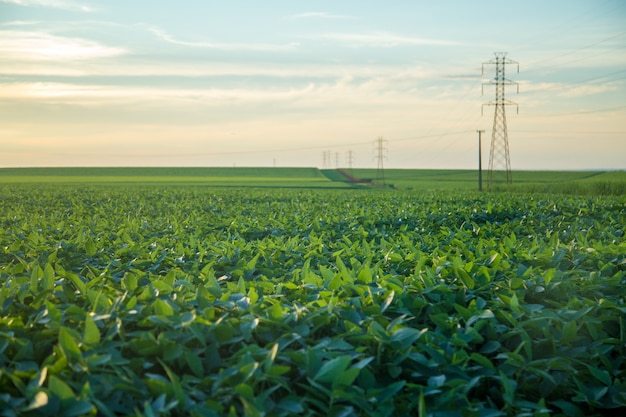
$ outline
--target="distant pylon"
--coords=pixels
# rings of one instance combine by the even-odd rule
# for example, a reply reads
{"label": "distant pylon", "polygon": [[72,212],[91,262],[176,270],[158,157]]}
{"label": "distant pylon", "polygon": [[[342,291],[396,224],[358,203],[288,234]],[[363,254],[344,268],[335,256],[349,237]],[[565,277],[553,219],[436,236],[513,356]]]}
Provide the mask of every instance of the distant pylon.
{"label": "distant pylon", "polygon": [[352,171],[352,167],[354,159],[354,153],[352,150],[348,150],[347,153],[348,170]]}
{"label": "distant pylon", "polygon": [[519,72],[519,63],[510,59],[506,58],[506,52],[494,52],[495,58],[490,61],[484,62],[482,68],[482,72],[484,75],[484,64],[494,64],[496,67],[494,80],[483,84],[494,85],[496,91],[495,100],[483,105],[495,106],[488,171],[488,178],[487,185],[489,189],[492,183],[502,181],[508,184],[512,183],[512,179],[508,137],[505,107],[507,105],[513,105],[517,106],[517,103],[505,99],[505,85],[516,85],[519,94],[519,85],[515,82],[509,80],[505,78],[505,66],[508,64],[516,64],[518,74]]}
{"label": "distant pylon", "polygon": [[374,142],[374,151],[375,159],[377,159],[377,171],[376,182],[381,185],[385,185],[384,169],[383,162],[386,157],[386,152],[387,150],[385,146],[386,140],[382,137],[378,137]]}
{"label": "distant pylon", "polygon": [[323,168],[326,169],[327,169],[331,168],[332,164],[331,155],[331,151],[323,151],[322,155],[323,157]]}

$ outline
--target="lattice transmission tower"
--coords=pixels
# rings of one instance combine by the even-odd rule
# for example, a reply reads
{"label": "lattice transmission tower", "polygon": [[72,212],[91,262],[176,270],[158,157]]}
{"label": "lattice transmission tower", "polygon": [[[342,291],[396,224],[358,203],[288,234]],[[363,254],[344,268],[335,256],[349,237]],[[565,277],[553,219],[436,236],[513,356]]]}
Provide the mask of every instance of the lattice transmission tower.
{"label": "lattice transmission tower", "polygon": [[374,156],[377,161],[377,168],[376,183],[383,186],[385,185],[384,169],[383,162],[386,156],[387,149],[385,145],[387,141],[382,137],[378,137],[374,142]]}
{"label": "lattice transmission tower", "polygon": [[348,169],[352,172],[354,157],[354,153],[352,150],[348,150],[347,153],[347,159]]}
{"label": "lattice transmission tower", "polygon": [[510,59],[506,58],[507,52],[494,52],[495,58],[482,64],[482,73],[484,76],[484,66],[493,64],[495,67],[495,76],[493,80],[487,83],[483,83],[483,91],[485,84],[490,85],[495,85],[495,100],[482,105],[495,106],[489,160],[487,184],[489,189],[494,182],[505,182],[508,184],[512,183],[512,179],[508,137],[505,107],[508,105],[514,105],[518,108],[517,103],[505,99],[505,85],[515,85],[519,94],[519,85],[505,77],[505,68],[507,64],[513,64],[517,65],[517,71],[519,74],[519,63]]}

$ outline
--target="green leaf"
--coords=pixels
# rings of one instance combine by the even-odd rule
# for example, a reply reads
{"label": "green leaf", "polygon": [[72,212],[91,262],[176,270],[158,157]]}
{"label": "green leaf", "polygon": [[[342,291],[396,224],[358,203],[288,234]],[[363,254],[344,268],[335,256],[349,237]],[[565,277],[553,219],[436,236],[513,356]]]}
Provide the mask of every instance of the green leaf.
{"label": "green leaf", "polygon": [[235,392],[240,396],[247,399],[252,400],[254,399],[254,392],[253,388],[249,385],[244,383],[236,385],[235,388]]}
{"label": "green leaf", "polygon": [[87,415],[94,413],[96,409],[93,404],[88,401],[84,400],[79,400],[74,402],[62,411],[63,416],[68,417],[75,417]]}
{"label": "green leaf", "polygon": [[577,406],[571,402],[563,400],[557,400],[553,403],[562,410],[567,416],[574,417],[584,417],[585,413]]}
{"label": "green leaf", "polygon": [[[99,313],[103,313],[109,310],[110,306],[110,301],[107,296],[105,291],[99,291],[88,289],[87,292],[87,297],[90,303],[93,310],[94,311]],[[91,284],[95,281],[92,281],[88,284]],[[89,285],[86,287],[89,288]]]}
{"label": "green leaf", "polygon": [[543,280],[544,278],[545,285],[548,285],[553,279],[556,275],[556,268],[547,269],[543,276]]}
{"label": "green leaf", "polygon": [[86,242],[85,243],[85,251],[88,256],[93,256],[95,255],[97,250],[94,242],[91,238],[87,238]]}
{"label": "green leaf", "polygon": [[474,312],[455,302],[454,306],[455,310],[462,316],[464,320],[468,320],[472,317],[473,313]]}
{"label": "green leaf", "polygon": [[246,283],[244,278],[243,277],[239,277],[237,284],[236,291],[240,294],[246,294]]}
{"label": "green leaf", "polygon": [[51,264],[47,264],[44,268],[42,280],[41,279],[42,283],[43,290],[52,290],[54,289],[55,279],[55,273],[53,268]]}
{"label": "green leaf", "polygon": [[373,279],[373,275],[372,270],[368,267],[364,267],[359,273],[357,277],[357,280],[362,283],[367,284],[371,283]]}
{"label": "green leaf", "polygon": [[324,282],[324,287],[328,288],[328,289],[333,291],[338,290],[342,287],[342,278],[340,274],[334,274],[332,277]]}
{"label": "green leaf", "polygon": [[57,376],[51,375],[48,380],[48,386],[50,393],[54,396],[60,399],[63,406],[64,406],[70,403],[75,399],[75,395],[71,388]]}
{"label": "green leaf", "polygon": [[424,391],[420,389],[418,408],[418,416],[421,417],[426,417],[428,416],[427,412],[427,408],[425,400]]}
{"label": "green leaf", "polygon": [[515,381],[510,379],[501,371],[499,371],[500,379],[503,389],[503,398],[506,404],[510,406],[514,405],[516,388],[517,385]]}
{"label": "green leaf", "polygon": [[428,379],[428,387],[432,387],[437,388],[441,387],[445,384],[446,380],[446,375],[441,375],[433,376],[429,378]]}
{"label": "green leaf", "polygon": [[131,272],[128,272],[124,274],[123,281],[124,287],[130,292],[132,292],[136,290],[138,284],[138,280],[137,275]]}
{"label": "green leaf", "polygon": [[66,357],[72,362],[78,362],[82,360],[82,354],[72,334],[71,330],[65,327],[61,327],[58,336],[59,344]]}
{"label": "green leaf", "polygon": [[294,415],[302,413],[304,411],[304,407],[302,406],[302,402],[306,400],[298,397],[291,396],[284,398],[278,403],[277,407]]}
{"label": "green leaf", "polygon": [[458,279],[459,278],[468,289],[474,289],[475,283],[471,276],[462,268],[456,268],[455,267],[454,272]]}
{"label": "green leaf", "polygon": [[204,364],[201,358],[196,354],[190,351],[185,351],[184,356],[186,362],[190,369],[194,374],[194,375],[198,377],[202,377],[205,375]]}
{"label": "green leaf", "polygon": [[372,321],[369,328],[369,332],[368,333],[372,334],[372,335],[375,340],[387,342],[389,341],[389,337],[385,329],[376,321]]}
{"label": "green leaf", "polygon": [[264,415],[258,407],[251,401],[246,398],[242,397],[240,397],[240,399],[243,405],[244,414],[243,415],[251,417],[263,417]]}
{"label": "green leaf", "polygon": [[78,290],[82,295],[86,294],[86,286],[79,276],[74,273],[65,271],[64,277],[68,279],[75,285]]}
{"label": "green leaf", "polygon": [[491,266],[495,267],[496,266],[500,263],[501,259],[500,255],[497,253],[493,253],[487,261],[486,264],[487,266]]}
{"label": "green leaf", "polygon": [[516,293],[513,293],[512,297],[510,299],[509,305],[512,311],[517,314],[522,314],[522,312],[520,308],[519,301]]}
{"label": "green leaf", "polygon": [[482,347],[481,346],[480,353],[485,354],[489,354],[493,353],[497,351],[501,348],[501,346],[500,342],[492,340],[489,340],[491,341],[487,341]]}
{"label": "green leaf", "polygon": [[256,270],[255,269],[256,265],[260,256],[260,253],[257,253],[246,265],[246,269],[250,271]]}
{"label": "green leaf", "polygon": [[495,368],[492,362],[486,357],[478,353],[474,352],[470,355],[470,358],[480,365],[486,368],[493,370],[495,370]]}
{"label": "green leaf", "polygon": [[274,365],[269,369],[270,370],[266,373],[271,376],[280,376],[285,374],[291,371],[292,368],[290,366]]}
{"label": "green leaf", "polygon": [[381,312],[383,312],[390,306],[393,301],[395,295],[395,291],[393,290],[391,290],[385,300],[381,305]]}
{"label": "green leaf", "polygon": [[259,298],[259,296],[257,291],[254,285],[250,285],[250,287],[248,291],[248,296],[251,305],[255,305],[257,302]]}
{"label": "green leaf", "polygon": [[391,336],[389,340],[392,343],[396,343],[405,348],[411,345],[423,335],[428,329],[426,328],[419,330],[412,328],[408,327],[404,327],[394,332]]}
{"label": "green leaf", "polygon": [[596,368],[590,365],[587,365],[587,366],[591,373],[596,379],[602,383],[607,386],[610,386],[612,383],[612,379],[610,375],[607,371]]}
{"label": "green leaf", "polygon": [[158,299],[154,302],[153,306],[155,314],[161,316],[170,316],[174,314],[174,310],[173,309],[166,301],[159,299]]}
{"label": "green leaf", "polygon": [[159,362],[164,369],[172,385],[175,397],[178,402],[181,406],[185,404],[185,395],[184,390],[178,377],[163,361],[159,359]]}
{"label": "green leaf", "polygon": [[38,291],[39,283],[39,278],[42,273],[41,269],[38,264],[32,269],[30,279],[30,289],[31,293],[35,293]]}
{"label": "green leaf", "polygon": [[349,355],[343,355],[336,358],[330,360],[323,364],[322,366],[316,374],[313,380],[321,382],[331,382],[335,379],[339,377],[347,369],[350,364],[352,359]]}
{"label": "green leaf", "polygon": [[85,327],[84,331],[83,342],[88,345],[95,345],[100,343],[101,338],[99,329],[92,317],[88,314],[85,319]]}
{"label": "green leaf", "polygon": [[576,340],[578,336],[578,330],[577,325],[575,321],[570,321],[563,324],[561,343],[570,343]]}
{"label": "green leaf", "polygon": [[331,385],[333,389],[341,387],[351,386],[356,378],[357,378],[360,372],[359,368],[352,367],[352,368],[346,370],[338,374],[336,378],[333,379]]}
{"label": "green leaf", "polygon": [[279,348],[279,344],[275,342],[269,350],[267,355],[264,361],[263,366],[265,372],[269,372],[269,371],[273,364],[277,354]]}
{"label": "green leaf", "polygon": [[222,290],[219,284],[219,283],[212,272],[208,274],[208,275],[205,287],[211,294],[218,298],[222,296]]}
{"label": "green leaf", "polygon": [[390,384],[382,389],[374,390],[373,392],[375,395],[378,403],[382,404],[393,397],[404,388],[406,384],[406,380],[401,380]]}

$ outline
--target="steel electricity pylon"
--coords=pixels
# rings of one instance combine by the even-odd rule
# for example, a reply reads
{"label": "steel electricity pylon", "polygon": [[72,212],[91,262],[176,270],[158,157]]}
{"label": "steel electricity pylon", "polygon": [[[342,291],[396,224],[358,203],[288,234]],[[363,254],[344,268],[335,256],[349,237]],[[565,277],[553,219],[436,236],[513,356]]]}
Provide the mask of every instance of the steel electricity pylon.
{"label": "steel electricity pylon", "polygon": [[488,171],[488,178],[487,185],[489,189],[494,182],[505,182],[510,185],[512,178],[506,117],[505,106],[510,105],[519,106],[515,102],[505,99],[505,85],[516,85],[519,94],[519,87],[517,83],[507,79],[505,76],[505,68],[507,64],[513,64],[517,65],[517,71],[519,74],[519,63],[510,59],[506,58],[507,52],[494,52],[495,58],[482,64],[482,74],[484,75],[484,65],[495,65],[495,76],[493,80],[482,85],[495,85],[495,100],[482,105],[495,106]]}
{"label": "steel electricity pylon", "polygon": [[378,137],[374,142],[374,158],[377,159],[377,168],[376,183],[383,186],[385,185],[384,169],[383,162],[386,158],[386,154],[387,150],[385,146],[386,140],[382,137]]}
{"label": "steel electricity pylon", "polygon": [[352,150],[348,150],[347,153],[347,157],[348,169],[352,172],[353,163],[354,159],[354,153]]}

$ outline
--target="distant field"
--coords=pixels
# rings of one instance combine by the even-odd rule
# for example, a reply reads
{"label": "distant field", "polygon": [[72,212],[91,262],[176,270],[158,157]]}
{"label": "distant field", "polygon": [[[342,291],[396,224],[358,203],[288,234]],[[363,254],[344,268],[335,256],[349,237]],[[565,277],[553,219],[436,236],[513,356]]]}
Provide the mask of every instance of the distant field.
{"label": "distant field", "polygon": [[256,168],[218,167],[216,168],[10,168],[0,169],[0,183],[92,183],[97,184],[120,183],[171,184],[183,184],[240,187],[248,187],[331,188],[346,187],[343,183],[330,181],[315,168]]}
{"label": "distant field", "polygon": [[[626,171],[612,171],[610,172],[564,172],[544,173],[543,178],[535,173],[531,172],[527,174],[534,174],[537,176],[529,175],[518,180],[514,176],[514,184],[508,188],[513,191],[525,192],[570,194],[573,195],[626,195]],[[496,191],[503,188],[495,186]],[[552,178],[549,174],[553,174]]]}
{"label": "distant field", "polygon": [[[360,188],[374,186],[377,180],[377,169],[361,169],[345,170],[350,176],[363,180],[364,184],[349,184],[346,177],[337,170],[320,170],[316,168],[215,167],[197,168],[0,168],[0,183],[14,184],[21,183],[116,184],[180,184],[233,187],[318,188]],[[493,191],[509,191],[539,193],[585,194],[592,195],[626,195],[626,171],[603,172],[599,171],[513,171],[513,185],[494,183]],[[448,190],[473,191],[478,189],[478,173],[474,170],[431,170],[387,169],[384,173],[385,183],[392,188],[403,190]],[[488,189],[488,179],[486,171],[483,175],[483,188]]]}
{"label": "distant field", "polygon": [[[599,171],[513,171],[513,185],[497,183],[492,184],[495,191],[508,191],[577,194],[596,194],[600,195],[613,194],[626,194],[626,172],[622,171],[603,172]],[[385,183],[399,189],[432,190],[476,190],[478,186],[478,173],[473,170],[414,170],[390,169],[384,171]],[[375,181],[377,177],[377,171],[373,169],[356,169],[348,171],[355,178]],[[483,188],[488,189],[487,173],[483,172]]]}

